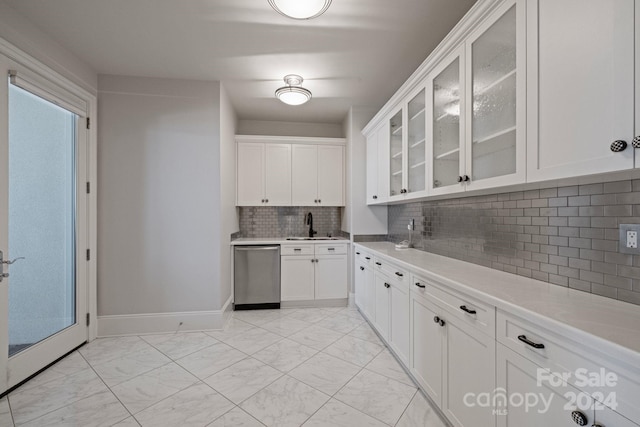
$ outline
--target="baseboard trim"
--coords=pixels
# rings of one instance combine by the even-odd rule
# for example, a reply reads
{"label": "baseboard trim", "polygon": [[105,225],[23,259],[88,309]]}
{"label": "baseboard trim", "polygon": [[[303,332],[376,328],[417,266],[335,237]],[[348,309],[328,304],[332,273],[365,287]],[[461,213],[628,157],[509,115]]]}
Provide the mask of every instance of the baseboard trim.
{"label": "baseboard trim", "polygon": [[348,306],[351,307],[355,307],[355,293],[349,293],[348,298]]}
{"label": "baseboard trim", "polygon": [[97,316],[97,337],[106,337],[180,332],[207,330],[218,330],[223,328],[230,314],[231,304],[231,298],[229,298],[221,310],[185,312],[155,313],[101,316]]}

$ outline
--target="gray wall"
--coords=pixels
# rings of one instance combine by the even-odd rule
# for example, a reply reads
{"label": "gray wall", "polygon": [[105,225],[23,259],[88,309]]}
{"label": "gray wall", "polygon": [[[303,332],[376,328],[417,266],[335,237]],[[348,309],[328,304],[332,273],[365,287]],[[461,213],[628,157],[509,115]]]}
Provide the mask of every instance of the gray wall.
{"label": "gray wall", "polygon": [[98,195],[98,315],[109,315],[217,310],[221,307],[220,258],[223,214],[221,209],[220,86],[218,82],[206,82],[109,76],[100,76],[99,82]]}
{"label": "gray wall", "polygon": [[0,37],[6,40],[25,52],[93,94],[97,93],[97,72],[85,62],[73,54],[12,8],[0,0]]}
{"label": "gray wall", "polygon": [[640,257],[618,253],[618,224],[640,223],[640,180],[623,181],[564,187],[397,205],[389,207],[389,240],[397,242],[408,238],[407,224],[412,217],[417,222],[413,240],[416,248],[528,277],[640,305]]}

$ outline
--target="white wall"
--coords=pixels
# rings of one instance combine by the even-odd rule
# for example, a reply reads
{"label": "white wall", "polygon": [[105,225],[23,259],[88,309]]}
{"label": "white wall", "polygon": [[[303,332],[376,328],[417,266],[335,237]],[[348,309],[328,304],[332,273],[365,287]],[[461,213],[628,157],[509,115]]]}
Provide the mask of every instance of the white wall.
{"label": "white wall", "polygon": [[319,137],[329,137],[342,138],[345,137],[342,124],[324,123],[284,122],[279,121],[239,120],[237,133],[241,135],[259,135],[282,136]]}
{"label": "white wall", "polygon": [[[206,82],[109,76],[99,76],[99,111],[98,168],[99,172],[98,227],[98,312],[99,316],[219,310],[222,305],[220,264],[223,236],[221,224],[226,211],[221,210],[221,183],[227,179],[228,172],[221,179],[220,118],[220,82]],[[228,134],[228,112],[225,112],[225,129]]]}
{"label": "white wall", "polygon": [[366,201],[366,138],[361,134],[364,127],[377,111],[363,107],[352,107],[344,121],[345,134],[347,141],[347,204],[343,212],[342,230],[355,235],[387,234],[387,206],[367,206]]}
{"label": "white wall", "polygon": [[223,304],[229,299],[232,293],[232,260],[230,244],[230,234],[239,231],[238,212],[235,205],[236,185],[236,161],[235,138],[237,123],[237,118],[225,88],[221,84],[220,91],[220,198],[221,220],[220,224],[221,230],[221,237],[219,241],[220,251],[220,294],[219,301]]}
{"label": "white wall", "polygon": [[4,39],[80,86],[94,95],[97,89],[98,83],[97,73],[93,68],[60,45],[7,4],[0,0],[0,38]]}

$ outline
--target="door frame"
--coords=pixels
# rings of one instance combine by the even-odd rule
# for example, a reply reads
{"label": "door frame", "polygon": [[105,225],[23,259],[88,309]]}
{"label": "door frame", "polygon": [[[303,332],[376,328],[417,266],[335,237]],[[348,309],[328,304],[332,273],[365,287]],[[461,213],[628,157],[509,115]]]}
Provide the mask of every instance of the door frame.
{"label": "door frame", "polygon": [[[95,94],[90,92],[79,85],[0,37],[0,63],[45,83],[47,87],[57,88],[83,100],[86,107],[85,117],[91,122],[84,126],[78,122],[78,130],[88,127],[87,132],[79,132],[77,146],[77,158],[83,157],[86,168],[77,170],[77,206],[85,205],[85,215],[78,215],[76,222],[76,230],[82,229],[76,238],[77,273],[85,276],[84,304],[88,314],[87,341],[95,340],[97,333],[97,168],[97,128],[96,124],[97,98]],[[9,380],[8,363],[8,352],[1,351],[0,356],[0,367],[7,367],[6,375],[0,372],[0,393],[18,384],[25,379],[17,380]],[[8,129],[8,83],[7,81],[0,104],[0,124],[4,125],[4,129]],[[0,309],[8,313],[8,293],[6,298],[0,298]],[[0,136],[0,146],[8,147],[8,130]],[[7,337],[0,337],[0,347],[8,348]],[[8,195],[5,188],[0,188],[0,197],[7,199]],[[77,318],[77,323],[81,324],[85,322],[84,313]],[[85,256],[85,250],[89,251],[90,257]],[[84,241],[78,241],[82,235]],[[85,188],[90,191],[79,191]]]}

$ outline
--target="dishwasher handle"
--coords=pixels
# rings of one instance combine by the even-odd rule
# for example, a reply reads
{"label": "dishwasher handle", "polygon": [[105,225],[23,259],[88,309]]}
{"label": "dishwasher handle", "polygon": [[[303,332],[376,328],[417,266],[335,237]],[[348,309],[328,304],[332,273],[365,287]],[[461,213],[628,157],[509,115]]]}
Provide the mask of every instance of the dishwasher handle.
{"label": "dishwasher handle", "polygon": [[240,247],[236,246],[235,249],[237,251],[254,251],[259,250],[263,251],[270,250],[275,250],[279,249],[279,246],[274,246],[258,247],[260,246]]}

